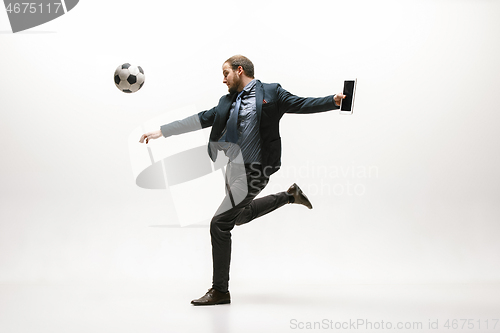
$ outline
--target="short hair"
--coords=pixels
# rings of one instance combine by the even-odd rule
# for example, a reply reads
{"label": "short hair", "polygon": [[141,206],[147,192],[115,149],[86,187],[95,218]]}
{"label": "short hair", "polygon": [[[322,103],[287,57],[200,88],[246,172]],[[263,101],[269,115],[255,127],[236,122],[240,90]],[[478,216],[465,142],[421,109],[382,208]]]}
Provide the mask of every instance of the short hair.
{"label": "short hair", "polygon": [[252,62],[246,57],[242,55],[236,55],[231,57],[224,62],[229,64],[233,70],[237,70],[240,65],[248,77],[253,79],[254,77],[254,66]]}

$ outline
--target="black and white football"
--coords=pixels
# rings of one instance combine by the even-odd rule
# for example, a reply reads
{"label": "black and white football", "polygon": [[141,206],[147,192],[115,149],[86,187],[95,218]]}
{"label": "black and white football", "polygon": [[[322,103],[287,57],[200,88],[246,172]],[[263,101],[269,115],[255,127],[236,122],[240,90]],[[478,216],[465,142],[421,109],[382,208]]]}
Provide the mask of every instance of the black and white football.
{"label": "black and white football", "polygon": [[119,66],[115,71],[114,77],[115,85],[123,92],[128,93],[132,93],[137,91],[142,88],[145,80],[144,70],[139,66],[135,66],[128,63]]}

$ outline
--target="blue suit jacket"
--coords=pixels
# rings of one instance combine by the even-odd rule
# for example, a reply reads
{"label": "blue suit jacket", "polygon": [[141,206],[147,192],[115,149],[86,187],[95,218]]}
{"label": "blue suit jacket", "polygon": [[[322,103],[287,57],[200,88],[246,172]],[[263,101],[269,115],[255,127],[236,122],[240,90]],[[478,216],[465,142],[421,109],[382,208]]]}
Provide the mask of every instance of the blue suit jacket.
{"label": "blue suit jacket", "polygon": [[[263,83],[257,80],[256,85],[256,109],[260,132],[261,140],[261,148],[262,166],[266,174],[270,175],[278,170],[281,165],[281,140],[279,130],[279,122],[284,113],[299,113],[304,114],[322,112],[340,108],[334,102],[333,95],[320,98],[306,98],[295,96],[284,89],[277,83],[269,84]],[[209,110],[198,113],[198,115],[202,128],[212,126],[208,148],[208,152],[212,161],[216,162],[218,150],[214,143],[218,142],[226,125],[231,106],[235,99],[237,94],[233,93],[221,97],[217,106]]]}

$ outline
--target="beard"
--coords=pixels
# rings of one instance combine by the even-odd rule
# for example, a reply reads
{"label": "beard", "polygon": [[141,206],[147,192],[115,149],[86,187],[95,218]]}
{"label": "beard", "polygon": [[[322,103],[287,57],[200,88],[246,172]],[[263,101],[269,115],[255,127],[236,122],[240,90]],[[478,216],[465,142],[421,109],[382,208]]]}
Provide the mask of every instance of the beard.
{"label": "beard", "polygon": [[236,93],[240,82],[239,78],[237,78],[235,77],[234,81],[228,87],[228,92],[231,94]]}

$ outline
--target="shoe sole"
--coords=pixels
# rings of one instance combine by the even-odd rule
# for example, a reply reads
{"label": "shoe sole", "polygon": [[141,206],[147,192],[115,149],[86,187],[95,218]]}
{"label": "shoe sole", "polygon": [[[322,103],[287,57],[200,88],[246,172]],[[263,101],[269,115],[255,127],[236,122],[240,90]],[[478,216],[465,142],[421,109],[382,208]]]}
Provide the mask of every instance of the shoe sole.
{"label": "shoe sole", "polygon": [[232,302],[229,300],[225,300],[215,303],[191,303],[192,305],[197,306],[207,306],[216,305],[229,304]]}

